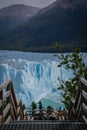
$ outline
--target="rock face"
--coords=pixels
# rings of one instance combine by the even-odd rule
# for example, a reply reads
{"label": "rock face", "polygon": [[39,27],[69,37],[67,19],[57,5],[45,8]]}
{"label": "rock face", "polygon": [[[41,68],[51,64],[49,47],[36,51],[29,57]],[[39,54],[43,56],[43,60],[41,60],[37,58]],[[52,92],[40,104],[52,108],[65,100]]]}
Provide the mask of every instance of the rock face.
{"label": "rock face", "polygon": [[2,9],[0,9],[0,34],[5,32],[16,27],[17,26],[21,24],[28,19],[35,15],[40,9],[36,7],[29,6],[23,5],[11,5],[13,6],[6,7]]}

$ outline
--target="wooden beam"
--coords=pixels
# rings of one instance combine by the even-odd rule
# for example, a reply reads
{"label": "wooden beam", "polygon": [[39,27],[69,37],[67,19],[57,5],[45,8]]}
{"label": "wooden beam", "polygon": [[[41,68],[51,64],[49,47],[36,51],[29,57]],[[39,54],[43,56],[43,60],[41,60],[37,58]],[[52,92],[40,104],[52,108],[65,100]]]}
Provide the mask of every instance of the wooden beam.
{"label": "wooden beam", "polygon": [[87,101],[87,91],[86,93],[83,89],[82,91],[82,95]]}
{"label": "wooden beam", "polygon": [[85,113],[87,114],[87,107],[84,102],[83,104],[82,102],[82,107]]}
{"label": "wooden beam", "polygon": [[19,106],[21,102],[21,99],[19,97],[17,100],[17,106]]}
{"label": "wooden beam", "polygon": [[87,80],[83,78],[81,78],[80,80],[81,84],[82,82],[84,86],[87,86]]}
{"label": "wooden beam", "polygon": [[20,113],[22,121],[24,117],[23,112],[21,107]]}
{"label": "wooden beam", "polygon": [[2,84],[0,86],[0,92],[3,88],[8,87],[6,86],[12,82],[12,80],[10,79],[8,80]]}
{"label": "wooden beam", "polygon": [[14,89],[13,86],[12,82],[11,85],[11,93],[14,100],[15,105],[17,108],[17,102]]}
{"label": "wooden beam", "polygon": [[6,119],[5,123],[10,123],[11,121],[11,116],[8,116],[7,121]]}
{"label": "wooden beam", "polygon": [[2,123],[3,121],[3,90],[1,90],[0,93],[0,116],[2,116]]}
{"label": "wooden beam", "polygon": [[75,109],[76,113],[79,111],[81,100],[81,95],[80,93],[78,100],[78,101],[75,107],[76,107],[76,111]]}
{"label": "wooden beam", "polygon": [[17,114],[19,114],[20,110],[21,110],[20,105],[17,109]]}
{"label": "wooden beam", "polygon": [[2,115],[1,117],[0,115],[0,123],[2,123],[3,119]]}
{"label": "wooden beam", "polygon": [[16,120],[16,118],[15,114],[13,110],[13,108],[11,108],[11,115],[13,120]]}
{"label": "wooden beam", "polygon": [[27,120],[27,116],[24,116],[24,120]]}
{"label": "wooden beam", "polygon": [[3,111],[3,118],[5,118],[5,117],[9,111],[11,107],[11,104],[9,102]]}
{"label": "wooden beam", "polygon": [[84,114],[82,117],[85,122],[87,123],[87,119]]}
{"label": "wooden beam", "polygon": [[26,110],[24,108],[23,114],[24,112],[24,117],[26,114]]}
{"label": "wooden beam", "polygon": [[7,99],[10,95],[10,93],[11,95],[10,90],[6,92],[5,92],[3,96],[3,100]]}
{"label": "wooden beam", "polygon": [[1,101],[0,99],[0,107],[2,107],[3,103],[2,99]]}
{"label": "wooden beam", "polygon": [[17,116],[17,108],[15,104],[13,96],[11,96],[11,100],[13,109],[16,116]]}
{"label": "wooden beam", "polygon": [[18,116],[17,120],[18,122],[21,118],[22,117]]}

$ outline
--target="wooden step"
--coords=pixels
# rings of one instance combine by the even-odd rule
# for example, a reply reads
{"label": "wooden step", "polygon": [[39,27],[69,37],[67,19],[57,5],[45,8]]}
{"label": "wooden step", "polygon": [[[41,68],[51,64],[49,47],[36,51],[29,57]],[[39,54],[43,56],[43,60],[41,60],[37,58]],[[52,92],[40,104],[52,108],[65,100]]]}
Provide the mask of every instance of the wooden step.
{"label": "wooden step", "polygon": [[26,121],[28,122],[24,121],[25,122],[21,121],[23,122],[18,122],[6,124],[2,124],[0,127],[0,130],[84,130],[82,129],[87,130],[87,123],[77,122],[65,121],[67,122],[63,121],[64,122],[60,121],[59,122],[57,121],[28,121],[30,122]]}

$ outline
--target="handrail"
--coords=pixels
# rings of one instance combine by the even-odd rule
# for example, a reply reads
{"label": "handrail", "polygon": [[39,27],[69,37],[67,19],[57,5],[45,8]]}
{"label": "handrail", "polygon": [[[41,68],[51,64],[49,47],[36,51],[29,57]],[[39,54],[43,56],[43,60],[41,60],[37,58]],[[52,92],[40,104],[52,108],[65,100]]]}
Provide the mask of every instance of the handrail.
{"label": "handrail", "polygon": [[69,115],[69,119],[74,120],[84,121],[87,122],[87,80],[83,78],[82,77],[79,81],[77,93],[76,97],[73,103],[71,99],[71,103],[68,115]]}
{"label": "handrail", "polygon": [[0,85],[0,91],[4,89],[6,87],[11,83],[11,79],[8,79],[8,80],[4,82],[4,83]]}
{"label": "handrail", "polygon": [[25,120],[29,119],[27,117],[27,113],[25,112],[25,108],[23,108],[22,101],[20,100],[21,101],[17,101],[15,94],[14,87],[13,89],[13,84],[11,79],[8,80],[2,84],[0,86],[0,123],[8,123],[12,122],[16,120],[22,120],[27,119]]}
{"label": "handrail", "polygon": [[6,100],[10,95],[10,90],[9,90],[3,94],[3,100]]}
{"label": "handrail", "polygon": [[4,109],[3,112],[3,118],[5,118],[10,109],[11,104],[9,102]]}
{"label": "handrail", "polygon": [[84,86],[87,86],[87,80],[83,78],[81,78],[80,80],[81,84],[82,82]]}

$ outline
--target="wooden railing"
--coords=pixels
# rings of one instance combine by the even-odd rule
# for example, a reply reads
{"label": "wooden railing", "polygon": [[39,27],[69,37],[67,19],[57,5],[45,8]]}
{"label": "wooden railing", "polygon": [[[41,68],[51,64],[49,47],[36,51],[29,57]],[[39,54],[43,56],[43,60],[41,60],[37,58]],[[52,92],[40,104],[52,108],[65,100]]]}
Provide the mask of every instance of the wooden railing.
{"label": "wooden railing", "polygon": [[86,80],[83,78],[81,78],[78,85],[78,89],[77,94],[75,99],[71,100],[70,108],[69,111],[68,116],[69,114],[69,119],[72,120],[84,121],[87,122],[87,80]]}
{"label": "wooden railing", "polygon": [[57,121],[58,120],[63,120],[61,121],[65,120],[68,120],[68,111],[66,110],[55,110],[54,112],[56,116]]}
{"label": "wooden railing", "polygon": [[[44,108],[40,109],[42,110],[33,110],[35,111],[29,110],[31,111],[28,110],[27,112],[30,118],[32,118],[29,120],[33,120],[32,119],[35,120],[41,120],[39,119],[46,120],[68,120],[68,111],[66,110],[50,110],[50,108],[48,112],[48,109]],[[41,119],[40,117],[41,115]],[[49,113],[49,111],[50,111],[50,112]]]}
{"label": "wooden railing", "polygon": [[19,98],[17,101],[15,94],[12,82],[12,80],[10,79],[8,80],[4,83],[0,85],[0,123],[9,123],[13,121],[14,121],[18,120],[16,121],[23,120],[27,120],[27,115],[24,105],[22,105],[22,102]]}

